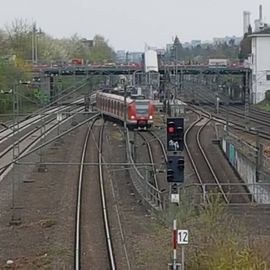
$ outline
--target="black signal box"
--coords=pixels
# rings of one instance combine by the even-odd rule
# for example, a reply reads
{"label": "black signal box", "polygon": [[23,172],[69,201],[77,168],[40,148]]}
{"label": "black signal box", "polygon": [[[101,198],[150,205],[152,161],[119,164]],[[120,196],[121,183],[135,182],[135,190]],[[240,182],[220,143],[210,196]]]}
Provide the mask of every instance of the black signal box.
{"label": "black signal box", "polygon": [[166,157],[168,158],[167,168],[167,181],[173,183],[171,182],[179,183],[183,183],[184,181],[184,158],[183,156],[175,155],[170,155]]}
{"label": "black signal box", "polygon": [[184,118],[174,117],[171,117],[167,118],[167,150],[168,152],[183,151],[184,149]]}

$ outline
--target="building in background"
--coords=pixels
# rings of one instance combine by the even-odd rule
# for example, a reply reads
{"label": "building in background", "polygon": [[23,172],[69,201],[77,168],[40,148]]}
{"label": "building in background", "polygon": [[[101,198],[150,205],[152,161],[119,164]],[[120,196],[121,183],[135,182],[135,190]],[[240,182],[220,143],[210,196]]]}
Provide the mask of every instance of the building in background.
{"label": "building in background", "polygon": [[118,50],[116,53],[116,59],[117,63],[125,63],[126,61],[126,51],[124,50]]}
{"label": "building in background", "polygon": [[141,64],[142,62],[142,52],[133,52],[122,50],[118,50],[116,53],[116,59],[117,63],[124,64]]}
{"label": "building in background", "polygon": [[253,103],[257,103],[265,99],[265,92],[270,89],[270,60],[269,62],[270,56],[270,28],[269,28],[257,33],[250,35],[251,39],[251,44],[252,42],[251,49],[250,66],[252,70],[252,83]]}
{"label": "building in background", "polygon": [[126,52],[126,63],[132,63],[141,64],[142,62],[142,57],[143,53],[141,52]]}
{"label": "building in background", "polygon": [[225,44],[229,46],[239,46],[240,43],[242,39],[242,37],[230,36],[225,36],[227,37],[216,38],[218,37],[213,38],[213,45],[216,46],[223,45]]}
{"label": "building in background", "polygon": [[84,38],[80,40],[82,41],[81,42],[87,46],[89,48],[93,48],[95,44],[94,45],[94,40],[89,40],[85,38]]}
{"label": "building in background", "polygon": [[191,47],[194,48],[201,45],[202,41],[201,43],[201,40],[192,40],[191,43]]}

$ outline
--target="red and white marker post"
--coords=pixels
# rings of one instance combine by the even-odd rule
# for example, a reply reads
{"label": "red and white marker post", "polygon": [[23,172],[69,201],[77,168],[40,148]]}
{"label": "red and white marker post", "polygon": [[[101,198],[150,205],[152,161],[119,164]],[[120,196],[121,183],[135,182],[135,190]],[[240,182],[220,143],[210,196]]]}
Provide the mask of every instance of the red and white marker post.
{"label": "red and white marker post", "polygon": [[177,245],[177,227],[176,220],[174,220],[173,223],[173,270],[177,270],[176,262],[177,260],[177,255],[176,251]]}

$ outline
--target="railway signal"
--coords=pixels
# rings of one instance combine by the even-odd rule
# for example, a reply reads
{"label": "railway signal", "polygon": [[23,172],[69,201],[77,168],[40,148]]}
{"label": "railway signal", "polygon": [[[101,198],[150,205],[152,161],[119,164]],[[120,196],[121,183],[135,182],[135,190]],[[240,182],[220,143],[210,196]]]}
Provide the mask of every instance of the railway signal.
{"label": "railway signal", "polygon": [[167,150],[168,152],[183,151],[184,149],[184,118],[174,117],[171,117],[167,118]]}
{"label": "railway signal", "polygon": [[184,158],[183,156],[175,155],[171,155],[166,158],[168,158],[167,169],[167,181],[173,183],[173,182],[180,183],[184,182]]}

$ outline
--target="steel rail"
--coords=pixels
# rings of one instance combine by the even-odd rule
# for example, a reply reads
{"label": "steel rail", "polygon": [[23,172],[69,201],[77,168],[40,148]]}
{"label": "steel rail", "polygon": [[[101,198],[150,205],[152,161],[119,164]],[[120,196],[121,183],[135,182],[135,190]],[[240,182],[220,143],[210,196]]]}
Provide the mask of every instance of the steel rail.
{"label": "steel rail", "polygon": [[76,212],[76,216],[75,237],[75,270],[79,270],[80,268],[80,248],[81,220],[81,213],[82,193],[83,173],[84,169],[85,157],[88,143],[90,134],[96,119],[94,119],[91,126],[89,122],[89,124],[82,151],[81,156],[80,167],[78,181],[77,195]]}
{"label": "steel rail", "polygon": [[[145,135],[144,137],[141,132],[138,132],[139,136],[143,139],[147,146],[149,156],[150,160],[151,165],[152,164],[151,168],[152,166],[153,174],[154,182],[154,186],[157,190],[161,192],[159,186],[156,172],[155,168],[153,155],[152,150],[151,144],[148,141],[146,137],[145,139]],[[158,195],[158,200],[161,202],[160,192]],[[149,134],[153,135],[150,133],[149,133]],[[161,205],[160,207],[162,207]]]}
{"label": "steel rail", "polygon": [[107,209],[105,192],[104,183],[103,171],[102,158],[102,148],[104,125],[103,125],[100,132],[99,141],[99,172],[100,190],[102,203],[103,215],[106,237],[108,252],[110,264],[110,268],[111,270],[115,270],[116,269],[116,265],[113,251],[113,247],[112,240],[110,232],[109,222]]}
{"label": "steel rail", "polygon": [[148,132],[151,133],[157,140],[162,150],[165,160],[166,164],[168,160],[167,159],[167,155],[166,150],[164,144],[159,137],[160,136],[157,136],[154,132],[150,131]]}
{"label": "steel rail", "polygon": [[[255,136],[256,135],[255,131],[250,130],[246,130],[246,129],[245,125],[243,125],[234,121],[231,120],[227,123],[229,123],[230,128],[237,130],[245,131],[246,132],[250,134]],[[189,104],[190,109],[195,112],[196,111],[200,111],[203,116],[208,117],[210,113],[205,111],[205,110],[196,106],[190,105]],[[226,124],[226,119],[227,118],[216,115],[212,115],[212,121],[223,124]],[[259,137],[268,140],[270,140],[270,133],[260,130],[259,133]]]}
{"label": "steel rail", "polygon": [[[34,149],[28,152],[27,152],[29,149],[40,141],[42,137],[43,136],[49,133],[58,126],[58,123],[53,124],[50,128],[46,129],[45,133],[41,134],[32,141],[21,151],[19,156],[14,160],[10,162],[4,166],[0,168],[0,182],[1,182],[3,174],[8,170],[12,168],[13,164],[14,163],[33,152],[34,152]],[[34,133],[38,131],[38,129],[36,129],[26,134],[25,136],[21,138],[16,142],[14,143],[20,143],[22,142],[29,137]],[[0,158],[1,158],[13,149],[13,145],[11,145],[5,150],[1,153],[0,154]],[[56,119],[51,119],[53,120],[49,120],[44,124],[49,124],[55,120]],[[43,146],[47,145],[49,143],[44,143],[46,144],[41,144],[43,145],[36,148],[40,149]],[[67,117],[63,122],[63,123],[69,120],[71,118]]]}
{"label": "steel rail", "polygon": [[[69,90],[74,87],[76,89],[74,89],[70,92],[69,92],[63,96],[57,99],[52,102],[51,102],[42,108],[29,114],[20,121],[18,122],[19,124],[24,122],[26,120],[30,118],[34,118],[36,116],[40,114],[44,114],[48,111],[52,110],[51,106],[59,101],[60,101],[64,98],[69,96],[70,95],[74,93],[81,88],[87,85],[87,83],[85,83],[81,85],[76,87],[76,88],[73,86],[69,87],[62,92],[63,93],[64,93],[68,90]],[[12,124],[7,126],[3,123],[0,124],[5,125],[6,127],[5,128],[4,130],[0,130],[0,134],[5,131],[14,127],[14,126],[13,122]],[[55,109],[57,110],[57,106]],[[75,102],[74,104],[76,104]]]}
{"label": "steel rail", "polygon": [[223,197],[227,204],[229,204],[229,201],[227,197],[225,192],[224,191],[216,174],[202,146],[201,141],[201,136],[202,130],[212,121],[211,117],[203,126],[201,126],[198,132],[196,137],[197,143],[207,165],[216,183],[219,188],[220,191]]}
{"label": "steel rail", "polygon": [[184,134],[184,141],[185,149],[187,153],[192,166],[198,179],[202,189],[203,191],[202,185],[203,187],[203,182],[198,169],[193,158],[188,145],[187,141],[187,137],[190,132],[195,125],[201,121],[202,117],[200,116],[199,116],[196,121],[191,124],[187,129]]}
{"label": "steel rail", "polygon": [[[0,171],[5,168],[8,167],[14,163],[18,162],[18,161],[27,156],[35,152],[45,146],[53,142],[57,139],[62,137],[70,132],[87,123],[95,118],[99,117],[100,115],[101,114],[97,113],[91,117],[90,118],[83,121],[74,127],[71,128],[66,131],[65,131],[59,135],[54,137],[51,139],[31,150],[30,150],[22,155],[21,155],[11,162],[7,164],[4,166],[0,167]],[[68,117],[67,121],[69,119]]]}

